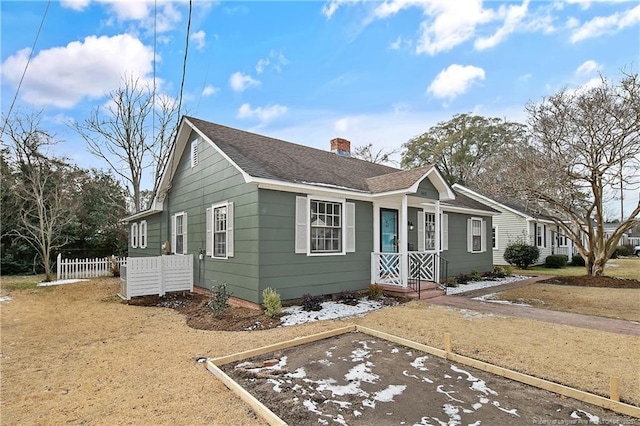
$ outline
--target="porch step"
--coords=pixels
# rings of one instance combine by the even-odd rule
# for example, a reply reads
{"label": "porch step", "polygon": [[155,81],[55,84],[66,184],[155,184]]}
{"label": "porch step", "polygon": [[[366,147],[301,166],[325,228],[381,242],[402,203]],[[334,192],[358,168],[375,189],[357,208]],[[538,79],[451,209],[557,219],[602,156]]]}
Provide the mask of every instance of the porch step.
{"label": "porch step", "polygon": [[[382,289],[384,294],[393,297],[403,297],[413,299],[418,299],[418,292],[409,287],[401,287],[393,285],[383,284],[378,284]],[[420,300],[428,299],[445,295],[444,291],[438,288],[437,284],[432,282],[420,282]]]}

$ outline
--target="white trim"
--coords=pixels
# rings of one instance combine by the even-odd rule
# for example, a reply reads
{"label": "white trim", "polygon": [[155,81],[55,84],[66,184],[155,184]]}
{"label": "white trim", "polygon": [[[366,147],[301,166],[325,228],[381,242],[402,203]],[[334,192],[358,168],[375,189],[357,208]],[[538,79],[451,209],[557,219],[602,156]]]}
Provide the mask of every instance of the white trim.
{"label": "white trim", "polygon": [[[485,229],[487,221],[479,217],[471,217],[467,219],[467,251],[471,253],[481,253],[486,251],[486,229]],[[473,221],[480,221],[480,235],[481,242],[479,250],[474,250],[473,245],[473,236],[474,238],[473,229]]]}
{"label": "white trim", "polygon": [[446,211],[454,213],[471,214],[483,216],[497,216],[501,214],[500,212],[496,211],[497,212],[492,212],[484,210],[480,210],[471,208],[452,206],[444,204],[441,204],[441,211]]}
{"label": "white trim", "polygon": [[[187,244],[188,229],[187,222],[187,213],[184,211],[175,213],[172,217],[172,249],[173,253],[182,255],[188,253]],[[183,233],[181,234],[183,239],[183,249],[181,253],[177,252],[177,231],[177,217],[182,215],[182,229]]]}
{"label": "white trim", "polygon": [[131,248],[138,248],[139,228],[139,227],[138,223],[132,223],[130,229],[130,244]]}
{"label": "white trim", "polygon": [[147,246],[147,222],[148,221],[144,220],[139,223],[139,237],[138,241],[139,243],[139,248],[145,249]]}
{"label": "white trim", "polygon": [[205,225],[206,231],[205,229],[206,234],[205,239],[205,255],[212,258],[213,252],[213,211],[212,207],[207,207],[205,215]]}
{"label": "white trim", "polygon": [[199,139],[197,138],[191,141],[190,150],[190,158],[191,168],[193,168],[197,166],[199,162],[199,151],[198,147],[199,143]]}
{"label": "white trim", "polygon": [[[326,197],[320,197],[312,195],[307,195],[307,232],[306,232],[308,240],[307,249],[307,256],[313,257],[314,256],[331,256],[346,255],[346,199],[342,199]],[[311,213],[310,209],[312,200],[316,201],[333,203],[337,203],[341,204],[341,251],[337,252],[311,252]]]}
{"label": "white trim", "polygon": [[[228,220],[229,214],[227,201],[211,205],[211,213],[212,217],[211,220],[212,228],[211,226],[212,234],[212,243],[211,258],[221,260],[228,258]],[[225,217],[225,228],[224,232],[225,236],[225,252],[224,256],[215,256],[215,234],[220,232],[216,232],[216,218],[215,216],[216,210],[221,208],[226,208]]]}

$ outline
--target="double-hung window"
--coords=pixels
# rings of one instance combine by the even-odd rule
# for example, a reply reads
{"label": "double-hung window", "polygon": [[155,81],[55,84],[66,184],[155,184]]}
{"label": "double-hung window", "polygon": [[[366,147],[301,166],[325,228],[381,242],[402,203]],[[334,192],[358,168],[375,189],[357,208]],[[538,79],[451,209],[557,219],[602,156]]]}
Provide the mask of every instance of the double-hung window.
{"label": "double-hung window", "polygon": [[234,256],[234,236],[233,225],[234,217],[233,202],[225,202],[211,206],[206,209],[206,255],[216,259],[226,259]]}
{"label": "double-hung window", "polygon": [[213,209],[214,234],[213,237],[213,257],[226,257],[227,251],[227,206],[225,205]]}
{"label": "double-hung window", "polygon": [[340,255],[355,251],[355,204],[341,199],[328,199],[312,196],[297,196],[296,200],[295,217],[295,253],[311,255]]}
{"label": "double-hung window", "polygon": [[147,222],[145,221],[141,221],[139,225],[139,247],[142,248],[146,248],[147,246]]}
{"label": "double-hung window", "polygon": [[173,252],[177,254],[186,254],[188,249],[187,242],[187,212],[180,212],[172,216],[172,242]]}
{"label": "double-hung window", "polygon": [[469,218],[467,221],[467,252],[478,253],[485,252],[487,243],[486,238],[486,221],[480,218]]}
{"label": "double-hung window", "polygon": [[497,249],[498,247],[498,228],[497,226],[493,226],[492,229],[492,248]]}
{"label": "double-hung window", "polygon": [[139,231],[139,227],[138,223],[133,223],[131,224],[130,235],[130,239],[131,247],[133,248],[137,248],[138,246]]}
{"label": "double-hung window", "polygon": [[342,253],[342,226],[343,220],[342,203],[312,199],[310,202],[310,212],[311,216],[310,227],[311,236],[310,240],[311,244],[310,253]]}

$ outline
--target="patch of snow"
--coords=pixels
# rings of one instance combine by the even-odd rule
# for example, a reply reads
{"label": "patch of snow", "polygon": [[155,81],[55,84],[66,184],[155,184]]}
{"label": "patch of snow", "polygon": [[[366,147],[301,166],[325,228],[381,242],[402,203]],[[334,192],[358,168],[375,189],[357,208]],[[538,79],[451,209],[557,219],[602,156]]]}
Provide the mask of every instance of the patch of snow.
{"label": "patch of snow", "polygon": [[281,393],[282,391],[281,384],[282,386],[282,381],[277,380],[273,379],[267,379],[267,382],[273,384],[273,391],[278,392],[276,393]]}
{"label": "patch of snow", "polygon": [[468,425],[469,426],[480,426],[482,422],[479,420],[475,422]]}
{"label": "patch of snow", "polygon": [[447,287],[447,295],[451,295],[463,293],[475,290],[487,288],[509,283],[520,281],[530,278],[527,276],[515,275],[492,281],[480,281],[472,282],[465,284],[458,285],[458,287]]}
{"label": "patch of snow", "polygon": [[359,381],[363,381],[369,383],[375,383],[379,379],[379,375],[371,373],[371,369],[365,364],[363,363],[357,365],[350,369],[348,373],[345,375],[345,379],[351,382]]}
{"label": "patch of snow", "polygon": [[428,356],[417,357],[412,363],[411,361],[410,365],[417,369],[421,371],[428,371],[428,369],[425,365],[425,360],[427,360]]}
{"label": "patch of snow", "polygon": [[347,408],[351,406],[352,404],[351,402],[335,400],[326,400],[325,402],[324,400],[324,404],[332,403],[337,405],[342,408]]}
{"label": "patch of snow", "polygon": [[374,409],[375,409],[376,404],[375,401],[367,399],[362,402],[363,407],[368,407]]}
{"label": "patch of snow", "polygon": [[369,351],[365,349],[356,349],[354,350],[353,350],[350,357],[353,362],[363,361],[366,358],[372,357]]}
{"label": "patch of snow", "polygon": [[474,403],[472,406],[472,407],[474,410],[478,410],[478,409],[482,408],[483,404],[479,403]]}
{"label": "patch of snow", "polygon": [[449,416],[449,422],[447,423],[449,426],[453,426],[461,424],[461,417],[459,413],[459,408],[455,406],[449,404],[445,404],[443,407],[444,412]]}
{"label": "patch of snow", "polygon": [[303,401],[303,406],[307,408],[308,410],[317,414],[323,414],[322,412],[318,411],[317,406],[312,400],[308,399],[308,400]]}
{"label": "patch of snow", "polygon": [[532,305],[522,302],[516,302],[505,300],[501,300],[496,297],[499,297],[497,293],[492,293],[480,296],[471,299],[474,300],[507,305],[513,305],[529,307]]}
{"label": "patch of snow", "polygon": [[493,405],[500,410],[504,412],[515,416],[520,417],[518,413],[517,415],[517,409],[514,409],[508,410],[501,407],[499,402],[497,401],[493,401]]}
{"label": "patch of snow", "polygon": [[481,404],[485,404],[489,403],[489,399],[485,397],[481,397],[479,401],[480,401]]}
{"label": "patch of snow", "polygon": [[321,359],[323,360],[319,360],[316,362],[322,365],[329,366],[333,364],[332,362],[326,359]]}
{"label": "patch of snow", "polygon": [[355,411],[354,409],[353,414],[355,417],[359,417],[363,414],[360,411],[356,410]]}
{"label": "patch of snow", "polygon": [[347,424],[342,414],[338,414],[336,418],[333,418],[333,421],[339,424],[341,424],[345,426],[347,426]]}
{"label": "patch of snow", "polygon": [[12,300],[11,297],[7,296],[0,296],[0,303],[4,302],[8,302]]}
{"label": "patch of snow", "polygon": [[406,377],[409,377],[414,378],[419,380],[419,377],[415,375],[411,374],[408,373],[407,370],[404,370],[402,374]]}
{"label": "patch of snow", "polygon": [[486,395],[490,394],[494,395],[498,395],[498,393],[487,386],[484,380],[478,380],[473,383],[470,388],[477,391],[484,393]]}
{"label": "patch of snow", "polygon": [[344,385],[337,385],[335,379],[326,379],[315,382],[318,385],[316,389],[321,392],[326,390],[331,392],[333,397],[337,396],[352,395],[367,397],[370,395],[360,388],[360,381],[355,382]]}
{"label": "patch of snow", "polygon": [[392,348],[391,352],[392,354],[399,353],[399,349],[397,348]]}
{"label": "patch of snow", "polygon": [[470,321],[476,319],[487,317],[494,317],[495,315],[491,313],[482,313],[477,311],[464,309],[460,309],[448,307],[447,309],[451,312],[457,312],[461,313],[464,317],[465,320],[469,320]]}
{"label": "patch of snow", "polygon": [[294,378],[302,378],[306,377],[306,372],[304,368],[305,367],[301,367],[297,369],[296,370],[295,372],[286,374],[287,377]]}
{"label": "patch of snow", "polygon": [[291,306],[282,309],[283,316],[281,318],[282,326],[289,326],[324,320],[343,318],[361,315],[371,311],[380,309],[384,306],[381,302],[361,299],[358,304],[354,306],[332,301],[328,301],[321,304],[322,308],[320,311],[312,311],[308,312],[303,310],[301,306]]}
{"label": "patch of snow", "polygon": [[437,392],[446,395],[450,400],[462,403],[464,403],[464,401],[462,401],[451,396],[450,394],[453,393],[457,393],[454,391],[450,391],[448,392],[443,389],[444,387],[444,385],[439,385],[436,389]]}
{"label": "patch of snow", "polygon": [[422,380],[424,382],[432,384],[434,383],[434,381],[426,377],[423,377]]}
{"label": "patch of snow", "polygon": [[401,395],[407,387],[406,385],[388,385],[387,388],[377,392],[374,394],[373,399],[380,402],[393,402],[394,396]]}
{"label": "patch of snow", "polygon": [[87,282],[90,280],[86,279],[68,279],[64,280],[60,280],[47,282],[41,282],[36,285],[40,287],[45,286],[52,286],[68,284],[79,282]]}
{"label": "patch of snow", "polygon": [[593,415],[583,410],[577,409],[578,410],[572,412],[570,418],[580,419],[581,417],[579,413],[583,413],[587,418],[589,422],[594,424],[598,424],[600,423],[600,419],[597,415]]}

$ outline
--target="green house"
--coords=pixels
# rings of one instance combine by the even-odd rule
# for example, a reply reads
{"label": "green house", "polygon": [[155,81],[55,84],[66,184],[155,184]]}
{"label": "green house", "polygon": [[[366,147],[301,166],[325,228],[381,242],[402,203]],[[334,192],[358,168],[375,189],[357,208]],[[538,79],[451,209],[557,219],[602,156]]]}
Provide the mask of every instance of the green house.
{"label": "green house", "polygon": [[194,254],[194,285],[209,289],[225,281],[234,297],[261,304],[261,294],[265,287],[274,287],[284,300],[298,298],[305,294],[319,295],[365,289],[371,282],[404,289],[420,281],[441,282],[448,276],[492,269],[491,236],[493,209],[479,202],[455,193],[434,166],[404,170],[351,158],[349,141],[338,138],[331,141],[331,151],[324,151],[231,128],[190,117],[183,117],[174,146],[150,208],[126,218],[130,228],[129,257]]}

